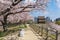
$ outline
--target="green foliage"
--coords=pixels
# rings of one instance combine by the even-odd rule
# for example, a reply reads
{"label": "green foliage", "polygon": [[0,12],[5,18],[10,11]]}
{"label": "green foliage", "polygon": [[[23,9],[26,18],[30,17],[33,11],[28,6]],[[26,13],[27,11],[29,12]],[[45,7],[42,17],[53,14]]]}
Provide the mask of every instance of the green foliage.
{"label": "green foliage", "polygon": [[55,22],[57,23],[56,24],[60,25],[60,20]]}
{"label": "green foliage", "polygon": [[33,23],[33,20],[28,20],[27,23],[29,24]]}
{"label": "green foliage", "polygon": [[7,31],[5,32],[0,32],[0,37],[6,36],[8,34]]}
{"label": "green foliage", "polygon": [[0,37],[3,37],[4,35],[4,33],[2,32],[0,32]]}
{"label": "green foliage", "polygon": [[26,28],[27,27],[26,24],[22,24],[18,27],[21,28]]}
{"label": "green foliage", "polygon": [[7,35],[15,32],[22,28],[27,28],[26,24],[22,24],[18,25],[14,27],[9,27],[7,28],[8,30],[4,32],[1,31],[0,33],[0,37],[3,37]]}

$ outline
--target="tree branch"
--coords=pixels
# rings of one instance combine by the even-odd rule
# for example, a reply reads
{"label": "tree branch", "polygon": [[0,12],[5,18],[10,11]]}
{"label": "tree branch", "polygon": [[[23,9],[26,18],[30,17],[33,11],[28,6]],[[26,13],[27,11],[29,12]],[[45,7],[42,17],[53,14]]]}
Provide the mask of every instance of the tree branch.
{"label": "tree branch", "polygon": [[9,6],[11,7],[4,10],[1,12],[0,13],[1,13],[0,16],[5,14],[11,10],[11,9],[19,3],[22,1],[20,0],[15,3],[13,2],[11,6]]}

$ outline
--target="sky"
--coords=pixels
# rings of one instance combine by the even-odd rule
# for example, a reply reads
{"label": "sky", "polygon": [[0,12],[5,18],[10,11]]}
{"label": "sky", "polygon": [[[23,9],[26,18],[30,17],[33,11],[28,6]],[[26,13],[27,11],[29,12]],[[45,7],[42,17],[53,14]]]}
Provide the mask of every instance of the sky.
{"label": "sky", "polygon": [[50,19],[55,20],[56,18],[60,18],[60,0],[50,0],[49,4],[48,2],[48,8],[47,6],[46,11],[47,12],[43,13],[39,10],[34,10],[30,12],[33,17],[43,16],[48,17],[50,17]]}

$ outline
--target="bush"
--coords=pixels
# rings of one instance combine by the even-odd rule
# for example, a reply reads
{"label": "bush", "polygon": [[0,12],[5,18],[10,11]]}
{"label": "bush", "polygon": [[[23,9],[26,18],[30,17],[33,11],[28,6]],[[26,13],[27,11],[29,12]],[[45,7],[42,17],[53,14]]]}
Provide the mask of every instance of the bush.
{"label": "bush", "polygon": [[27,27],[26,24],[22,24],[18,27],[21,28],[26,28]]}
{"label": "bush", "polygon": [[56,24],[60,25],[60,21],[56,21]]}

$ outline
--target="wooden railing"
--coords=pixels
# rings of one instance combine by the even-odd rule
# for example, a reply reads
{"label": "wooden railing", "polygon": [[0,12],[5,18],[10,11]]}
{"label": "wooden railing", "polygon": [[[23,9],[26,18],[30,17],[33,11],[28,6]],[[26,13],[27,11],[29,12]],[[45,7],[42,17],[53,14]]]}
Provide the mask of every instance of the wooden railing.
{"label": "wooden railing", "polygon": [[40,36],[45,40],[58,40],[58,31],[55,29],[47,25],[41,24],[30,24],[30,27]]}

